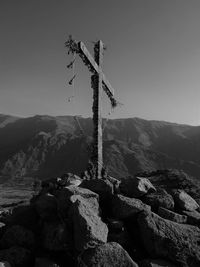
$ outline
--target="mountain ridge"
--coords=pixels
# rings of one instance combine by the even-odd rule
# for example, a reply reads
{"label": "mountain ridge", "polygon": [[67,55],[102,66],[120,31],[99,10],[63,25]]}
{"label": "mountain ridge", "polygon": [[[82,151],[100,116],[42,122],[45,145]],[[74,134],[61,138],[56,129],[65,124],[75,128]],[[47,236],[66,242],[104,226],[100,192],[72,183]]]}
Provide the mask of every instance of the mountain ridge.
{"label": "mountain ridge", "polygon": [[[49,176],[60,175],[64,172],[68,171],[80,174],[86,167],[89,155],[88,150],[92,140],[92,119],[79,116],[60,116],[36,115],[31,117],[23,118],[0,114],[0,174],[10,176],[36,176],[44,179]],[[165,169],[172,168],[181,169],[193,176],[198,177],[200,173],[200,160],[198,155],[200,155],[200,126],[193,126],[163,121],[149,120],[136,118],[116,119],[103,119],[104,161],[110,174],[120,179],[141,171],[153,171],[157,169]]]}

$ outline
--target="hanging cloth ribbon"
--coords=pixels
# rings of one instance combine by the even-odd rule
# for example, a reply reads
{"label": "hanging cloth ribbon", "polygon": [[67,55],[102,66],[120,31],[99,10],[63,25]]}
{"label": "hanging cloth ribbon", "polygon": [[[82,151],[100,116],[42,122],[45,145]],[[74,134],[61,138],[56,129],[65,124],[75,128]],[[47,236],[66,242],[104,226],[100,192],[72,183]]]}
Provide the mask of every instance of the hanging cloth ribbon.
{"label": "hanging cloth ribbon", "polygon": [[73,76],[70,80],[69,83],[69,85],[73,85],[74,84],[74,80],[76,76],[76,74],[74,75]]}
{"label": "hanging cloth ribbon", "polygon": [[74,65],[75,61],[75,57],[67,66],[68,70],[70,67],[72,69]]}
{"label": "hanging cloth ribbon", "polygon": [[73,88],[73,93],[68,99],[67,98],[68,102],[72,102],[71,101],[75,96],[75,90],[74,81],[76,76],[75,71],[75,67],[76,53],[71,54],[73,55],[73,57],[71,61],[67,66],[67,68],[73,69],[72,70],[72,77],[69,81],[68,84],[72,86]]}

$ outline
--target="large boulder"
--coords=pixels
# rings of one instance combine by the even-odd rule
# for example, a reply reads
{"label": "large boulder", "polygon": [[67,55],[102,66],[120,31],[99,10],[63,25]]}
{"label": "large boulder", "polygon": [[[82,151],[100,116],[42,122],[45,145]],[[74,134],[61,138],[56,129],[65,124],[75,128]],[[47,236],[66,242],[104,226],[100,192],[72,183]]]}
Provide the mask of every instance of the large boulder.
{"label": "large boulder", "polygon": [[42,244],[44,249],[55,252],[69,251],[72,247],[72,234],[67,228],[65,224],[57,222],[45,222],[42,231]]}
{"label": "large boulder", "polygon": [[78,251],[82,251],[85,249],[107,242],[108,229],[106,225],[101,219],[96,212],[92,209],[90,204],[87,200],[80,196],[76,196],[76,201],[72,204],[71,209],[71,213],[73,217],[74,237],[74,245],[76,250]]}
{"label": "large boulder", "polygon": [[34,231],[36,228],[38,221],[38,215],[35,209],[32,205],[24,205],[13,208],[9,213],[5,214],[3,219],[7,226],[18,225],[20,225],[30,230]]}
{"label": "large boulder", "polygon": [[153,211],[157,212],[159,207],[163,207],[169,210],[173,210],[174,208],[174,201],[172,196],[165,191],[167,190],[161,189],[157,189],[157,191],[155,192],[150,193],[145,195],[142,199],[143,202],[151,206],[151,207]]}
{"label": "large boulder", "polygon": [[174,190],[172,191],[174,200],[175,201],[175,205],[178,210],[182,210],[193,211],[198,209],[199,207],[198,203],[189,195],[184,191],[180,189],[176,190]]}
{"label": "large boulder", "polygon": [[164,258],[171,261],[179,264],[182,266],[186,266],[195,267],[200,266],[200,229],[194,226],[175,223],[168,220],[162,218],[154,213],[149,213],[143,212],[139,215],[138,222],[141,236],[144,246],[148,252],[151,257],[156,258]]}
{"label": "large boulder", "polygon": [[62,189],[57,192],[57,196],[58,208],[59,212],[63,218],[67,218],[69,215],[69,209],[73,201],[74,203],[76,199],[76,196],[80,196],[86,200],[87,200],[88,205],[98,214],[100,213],[99,208],[99,196],[95,193],[87,189],[79,187],[74,186],[70,186]]}
{"label": "large boulder", "polygon": [[187,223],[188,219],[187,221],[187,217],[186,215],[182,215],[169,210],[162,207],[159,207],[158,211],[158,215],[163,218],[166,219],[173,221],[177,223]]}
{"label": "large boulder", "polygon": [[131,217],[136,216],[142,211],[147,210],[145,211],[149,211],[151,210],[150,206],[149,206],[145,204],[140,200],[135,198],[129,198],[122,195],[113,195],[113,197],[111,203],[112,214],[114,217],[115,218],[123,220],[123,219],[127,219]]}
{"label": "large boulder", "polygon": [[84,180],[81,184],[80,186],[84,188],[86,188],[98,194],[100,198],[100,200],[104,200],[110,197],[113,193],[114,192],[113,185],[109,180],[105,179],[92,179],[88,180]]}
{"label": "large boulder", "polygon": [[157,191],[156,190],[156,189],[148,179],[143,177],[136,177],[132,178],[124,179],[121,181],[119,188],[120,188],[121,195],[122,194],[128,197],[140,197],[148,193]]}
{"label": "large boulder", "polygon": [[131,259],[129,255],[119,244],[114,242],[110,242],[103,245],[98,246],[92,249],[89,249],[85,251],[84,252],[79,258],[79,262],[78,266],[81,267],[89,266],[92,267],[114,267],[112,266],[119,267],[138,267],[138,265]]}
{"label": "large boulder", "polygon": [[57,209],[57,201],[54,195],[53,195],[49,193],[45,193],[47,194],[42,194],[37,197],[34,204],[35,208],[37,212],[37,213],[42,220],[47,221],[52,221],[57,220],[58,216]]}
{"label": "large boulder", "polygon": [[27,249],[20,247],[10,247],[12,248],[1,250],[0,251],[0,261],[6,261],[10,263],[12,265],[10,266],[19,267],[29,267],[34,266],[34,259],[32,253]]}
{"label": "large boulder", "polygon": [[35,246],[35,238],[33,233],[29,230],[23,227],[18,225],[15,225],[8,228],[3,235],[0,241],[0,244],[1,248],[9,248],[13,246],[18,246],[26,248],[33,249]]}

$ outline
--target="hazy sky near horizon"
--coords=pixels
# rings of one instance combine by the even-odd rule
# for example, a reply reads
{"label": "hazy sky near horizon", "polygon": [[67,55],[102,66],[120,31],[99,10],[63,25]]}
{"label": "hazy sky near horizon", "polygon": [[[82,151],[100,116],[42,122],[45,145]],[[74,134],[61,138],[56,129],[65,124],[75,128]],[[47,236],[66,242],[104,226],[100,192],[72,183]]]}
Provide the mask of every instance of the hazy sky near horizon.
{"label": "hazy sky near horizon", "polygon": [[[122,104],[109,118],[136,117],[196,125],[200,125],[200,0],[83,0],[0,0],[0,113],[27,116],[38,114],[61,115],[74,115],[91,116],[92,98],[92,90],[90,86],[90,73],[80,59],[76,59],[76,67],[75,94],[68,82],[72,74],[66,67],[70,60],[64,47],[64,43],[70,33],[78,40],[82,40],[93,54],[91,42],[100,39],[108,46],[104,58],[104,70],[105,74],[115,90],[115,96]],[[103,106],[103,116],[107,117],[110,110],[107,99],[104,95]],[[74,94],[75,96],[70,103],[67,99]]]}

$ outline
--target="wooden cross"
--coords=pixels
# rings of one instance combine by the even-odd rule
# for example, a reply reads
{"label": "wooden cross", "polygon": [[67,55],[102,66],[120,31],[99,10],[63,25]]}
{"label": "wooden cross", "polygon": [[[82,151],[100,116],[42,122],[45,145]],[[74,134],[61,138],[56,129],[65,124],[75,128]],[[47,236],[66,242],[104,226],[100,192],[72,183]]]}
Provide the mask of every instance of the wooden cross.
{"label": "wooden cross", "polygon": [[105,91],[110,100],[113,107],[117,106],[117,102],[114,98],[114,91],[112,87],[102,71],[102,67],[104,46],[102,41],[100,40],[94,44],[94,59],[90,54],[83,42],[77,42],[69,38],[69,41],[65,43],[66,45],[72,53],[77,52],[82,59],[92,73],[91,80],[91,86],[93,89],[93,108],[92,106],[93,114],[93,151],[91,159],[94,165],[96,174],[96,178],[102,178],[103,159],[102,136],[102,105],[101,107],[103,89]]}

